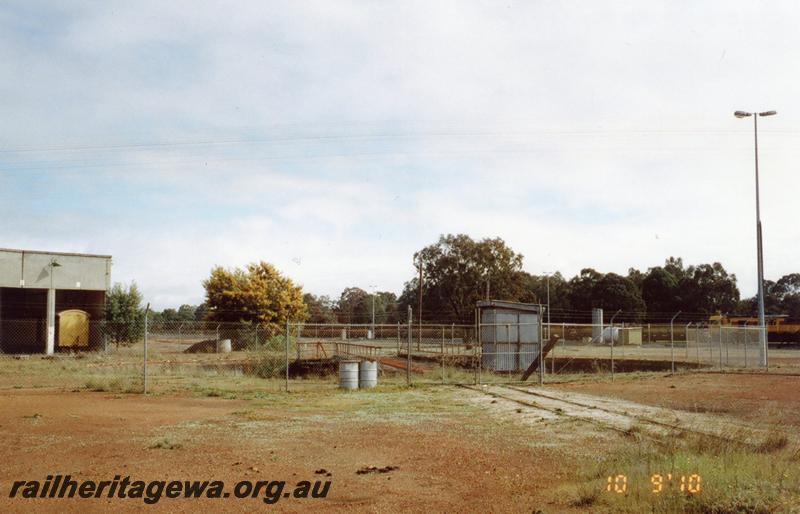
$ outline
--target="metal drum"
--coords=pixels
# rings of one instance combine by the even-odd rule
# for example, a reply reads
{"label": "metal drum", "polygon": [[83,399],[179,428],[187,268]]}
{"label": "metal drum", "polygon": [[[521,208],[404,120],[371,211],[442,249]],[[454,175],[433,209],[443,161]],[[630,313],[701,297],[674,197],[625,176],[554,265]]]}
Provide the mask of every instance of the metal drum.
{"label": "metal drum", "polygon": [[359,388],[359,362],[351,360],[344,360],[339,362],[339,380],[340,388],[348,390],[354,390]]}
{"label": "metal drum", "polygon": [[378,363],[375,361],[370,361],[366,360],[361,362],[359,374],[359,388],[372,388],[376,386],[378,381],[378,376],[377,372],[378,368]]}

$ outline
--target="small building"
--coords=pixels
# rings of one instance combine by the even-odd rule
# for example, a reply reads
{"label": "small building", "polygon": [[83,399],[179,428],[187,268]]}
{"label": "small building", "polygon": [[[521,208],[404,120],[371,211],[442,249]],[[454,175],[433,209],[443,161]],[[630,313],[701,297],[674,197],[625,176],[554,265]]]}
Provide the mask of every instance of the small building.
{"label": "small building", "polygon": [[493,300],[477,302],[478,318],[480,323],[481,365],[484,369],[499,371],[511,371],[526,370],[539,354],[542,335],[541,313],[543,308],[539,305]]}
{"label": "small building", "polygon": [[0,353],[41,353],[51,354],[60,349],[99,347],[102,343],[102,333],[98,323],[103,317],[106,294],[110,288],[111,256],[9,249],[0,249]]}

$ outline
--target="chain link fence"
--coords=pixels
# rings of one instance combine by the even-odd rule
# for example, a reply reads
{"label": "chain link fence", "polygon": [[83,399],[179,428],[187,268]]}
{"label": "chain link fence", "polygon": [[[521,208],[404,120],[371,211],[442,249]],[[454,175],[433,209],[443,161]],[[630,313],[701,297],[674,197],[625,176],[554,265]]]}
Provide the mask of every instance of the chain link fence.
{"label": "chain link fence", "polygon": [[[208,395],[247,394],[337,386],[339,362],[350,360],[377,362],[379,384],[403,386],[409,384],[479,384],[523,382],[547,383],[589,373],[609,376],[630,371],[657,371],[674,372],[690,369],[758,369],[762,364],[761,332],[758,327],[652,324],[608,326],[583,323],[509,323],[443,324],[411,322],[390,324],[327,324],[291,323],[275,329],[247,323],[173,322],[117,325],[105,322],[91,322],[76,329],[56,328],[54,355],[43,355],[48,335],[46,322],[37,320],[3,320],[0,324],[0,388],[50,387],[131,392],[196,392]],[[782,349],[769,353],[780,361],[800,363],[800,349]]]}

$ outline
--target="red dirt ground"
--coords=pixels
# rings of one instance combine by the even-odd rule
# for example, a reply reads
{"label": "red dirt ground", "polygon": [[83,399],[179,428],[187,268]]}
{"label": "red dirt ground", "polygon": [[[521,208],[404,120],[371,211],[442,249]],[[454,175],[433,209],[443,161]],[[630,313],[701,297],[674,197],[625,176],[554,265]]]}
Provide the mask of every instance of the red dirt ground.
{"label": "red dirt ground", "polygon": [[800,426],[800,376],[752,374],[691,373],[627,380],[623,376],[615,382],[585,382],[557,385],[557,389],[614,397],[646,404],[694,412],[725,413],[744,420],[759,423]]}
{"label": "red dirt ground", "polygon": [[[16,391],[0,391],[0,429],[3,433],[0,455],[4,463],[0,472],[0,511],[82,512],[93,511],[144,511],[195,512],[201,509],[248,511],[267,508],[295,512],[321,508],[327,511],[413,512],[434,511],[530,512],[545,507],[541,494],[558,478],[560,468],[576,461],[561,448],[533,447],[525,438],[502,437],[504,424],[489,424],[489,434],[463,429],[470,419],[454,414],[426,417],[414,422],[374,422],[366,424],[357,419],[317,420],[320,414],[281,407],[257,406],[247,401],[216,398],[147,397],[96,392]],[[282,500],[272,507],[256,499],[163,499],[154,507],[135,499],[12,500],[8,498],[12,480],[44,480],[46,475],[58,473],[84,479],[111,480],[116,474],[143,480],[224,480],[230,489],[237,480],[332,480],[331,493],[326,500]],[[365,466],[399,466],[389,473],[355,474]],[[165,437],[182,445],[176,449],[152,448]],[[314,473],[321,467],[332,473],[330,479]]]}

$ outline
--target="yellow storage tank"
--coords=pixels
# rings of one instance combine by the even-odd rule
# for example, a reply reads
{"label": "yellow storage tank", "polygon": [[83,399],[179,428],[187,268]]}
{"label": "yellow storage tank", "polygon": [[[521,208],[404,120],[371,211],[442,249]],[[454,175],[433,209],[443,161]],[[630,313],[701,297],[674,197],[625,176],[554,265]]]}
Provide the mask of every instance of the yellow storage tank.
{"label": "yellow storage tank", "polygon": [[59,336],[58,343],[59,347],[76,348],[88,348],[89,342],[89,313],[78,309],[64,310],[58,314],[59,318]]}

